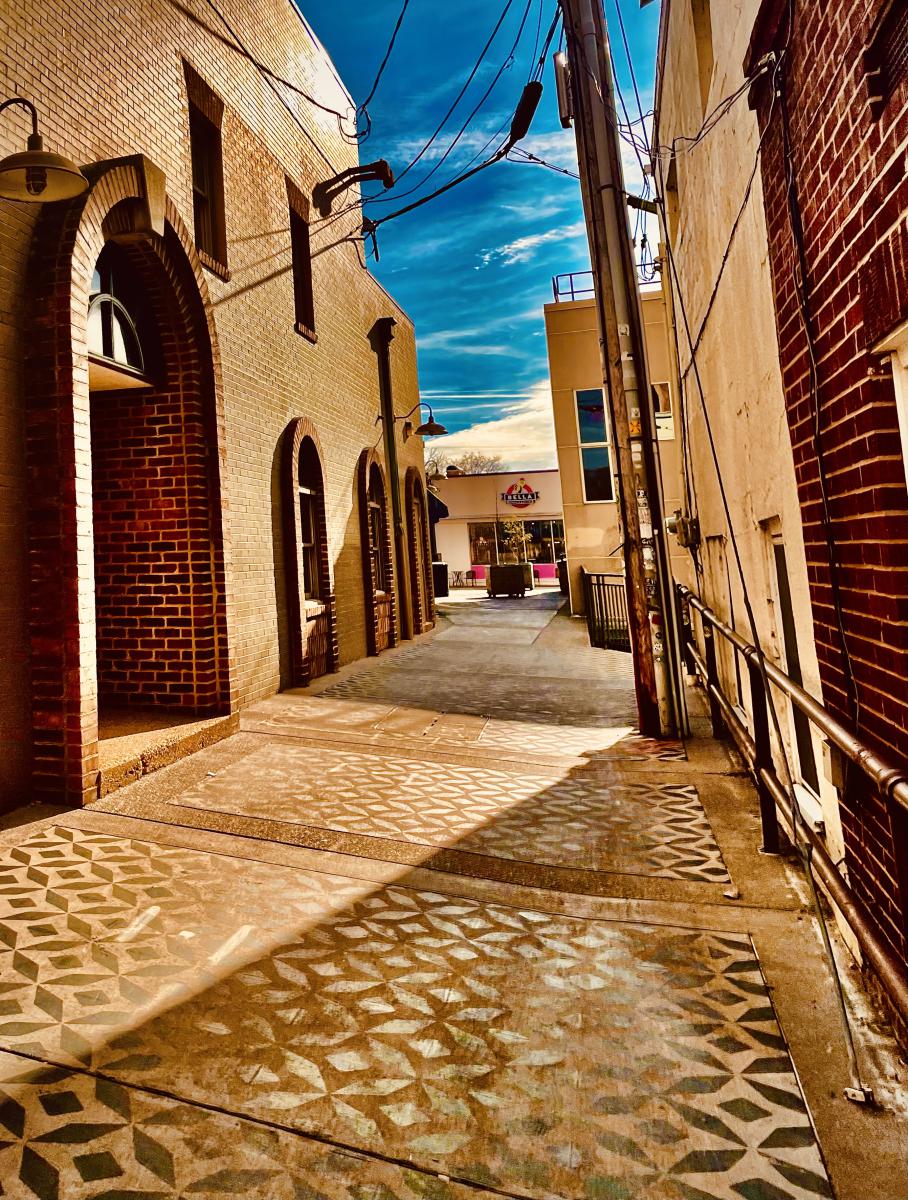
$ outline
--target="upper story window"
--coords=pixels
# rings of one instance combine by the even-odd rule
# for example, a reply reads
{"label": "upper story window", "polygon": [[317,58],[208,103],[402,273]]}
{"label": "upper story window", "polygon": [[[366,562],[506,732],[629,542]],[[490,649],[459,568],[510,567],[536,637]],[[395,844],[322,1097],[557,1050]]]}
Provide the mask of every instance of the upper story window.
{"label": "upper story window", "polygon": [[188,65],[184,64],[189,104],[189,123],[195,241],[202,263],[221,277],[226,277],[228,271],[221,127],[224,109],[223,102]]}
{"label": "upper story window", "polygon": [[884,7],[872,30],[864,55],[864,65],[871,113],[874,118],[878,118],[886,107],[890,99],[908,80],[908,9],[902,0],[892,0]]}
{"label": "upper story window", "polygon": [[575,396],[584,498],[587,503],[614,501],[614,489],[604,394],[600,388],[577,391]]}
{"label": "upper story window", "polygon": [[109,390],[150,386],[146,373],[146,361],[134,314],[130,310],[130,296],[125,277],[125,265],[110,244],[99,257],[93,275],[87,317],[87,345],[89,356],[89,383],[92,390]]}
{"label": "upper story window", "polygon": [[304,195],[291,181],[287,179],[291,244],[295,315],[295,327],[298,332],[312,341],[316,341],[312,265],[309,224],[309,205]]}

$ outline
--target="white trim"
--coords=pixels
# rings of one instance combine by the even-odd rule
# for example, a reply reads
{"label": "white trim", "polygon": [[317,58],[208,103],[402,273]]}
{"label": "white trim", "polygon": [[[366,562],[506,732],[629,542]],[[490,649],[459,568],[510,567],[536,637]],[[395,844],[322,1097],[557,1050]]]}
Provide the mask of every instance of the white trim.
{"label": "white trim", "polygon": [[873,349],[879,355],[888,355],[892,372],[906,483],[908,485],[908,322],[905,322]]}

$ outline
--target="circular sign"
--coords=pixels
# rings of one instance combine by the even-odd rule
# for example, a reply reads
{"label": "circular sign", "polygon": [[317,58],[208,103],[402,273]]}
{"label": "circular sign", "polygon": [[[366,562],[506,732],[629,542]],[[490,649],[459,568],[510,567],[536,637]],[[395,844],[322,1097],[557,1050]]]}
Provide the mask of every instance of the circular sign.
{"label": "circular sign", "polygon": [[512,484],[501,494],[502,501],[517,509],[524,509],[529,507],[539,499],[540,493],[528,486],[523,478],[520,481]]}

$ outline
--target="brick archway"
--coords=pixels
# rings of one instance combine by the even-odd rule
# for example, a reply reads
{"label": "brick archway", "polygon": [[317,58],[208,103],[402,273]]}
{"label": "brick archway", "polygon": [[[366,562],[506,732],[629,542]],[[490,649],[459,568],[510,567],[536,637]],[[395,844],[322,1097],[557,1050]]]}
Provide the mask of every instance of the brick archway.
{"label": "brick archway", "polygon": [[423,482],[420,472],[412,466],[407,469],[405,480],[405,498],[408,541],[408,565],[410,577],[410,591],[414,634],[420,634],[434,627],[435,621],[434,591],[431,570],[431,554],[427,506]]}
{"label": "brick archway", "polygon": [[[226,571],[221,493],[224,418],[217,342],[205,280],[189,234],[165,191],[163,173],[141,155],[89,167],[90,190],[71,202],[45,206],[37,220],[30,263],[32,337],[26,359],[26,463],[29,481],[30,624],[35,795],[83,803],[97,795],[99,690],[151,699],[151,704],[207,714],[232,711],[236,704],[226,610]],[[94,265],[107,242],[117,242],[151,288],[150,304],[161,321],[162,373],[151,393],[107,393],[130,398],[120,410],[95,411],[94,447],[89,382],[87,312]],[[153,535],[163,574],[143,578],[141,595],[129,578],[122,596],[116,597],[108,552],[115,536],[131,540],[133,561],[140,561],[139,540]],[[118,526],[112,487],[95,492],[92,449],[99,463],[134,482],[135,521]],[[123,636],[144,596],[167,608],[166,594],[181,597],[182,610],[172,605],[173,620],[148,619],[148,640],[135,639],[130,663],[120,653],[130,648]],[[140,488],[142,459],[168,465],[180,478],[170,495]],[[154,408],[156,422],[133,427],[118,447],[112,417],[127,421]],[[96,596],[96,564],[102,584]],[[177,611],[190,614],[181,626]]]}
{"label": "brick archway", "polygon": [[[305,686],[315,677],[338,670],[339,652],[337,633],[336,599],[333,589],[326,516],[324,456],[317,430],[307,417],[292,420],[284,432],[281,459],[282,520],[287,588],[287,607],[291,655],[291,686]],[[307,466],[316,477],[313,505],[317,583],[317,596],[314,601],[306,599],[307,590],[311,590],[311,581],[306,580],[302,551],[301,505],[299,501],[300,474],[302,466]]]}
{"label": "brick archway", "polygon": [[[385,473],[375,449],[364,449],[357,464],[357,495],[360,517],[366,640],[368,654],[372,656],[398,644],[399,638],[390,519],[388,509],[388,495]],[[375,557],[371,550],[372,542],[370,520],[370,489],[377,485],[380,496],[381,529],[379,534],[380,548],[386,571],[385,588],[379,589]]]}

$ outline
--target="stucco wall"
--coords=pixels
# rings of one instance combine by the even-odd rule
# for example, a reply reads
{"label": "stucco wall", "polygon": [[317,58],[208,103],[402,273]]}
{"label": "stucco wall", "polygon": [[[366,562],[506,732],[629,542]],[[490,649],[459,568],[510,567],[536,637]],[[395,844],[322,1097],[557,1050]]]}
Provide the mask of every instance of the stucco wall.
{"label": "stucco wall", "polygon": [[[761,644],[780,663],[783,655],[772,554],[772,535],[779,532],[784,541],[804,686],[821,698],[800,512],[780,374],[761,184],[758,173],[703,334],[697,360],[739,552]],[[668,205],[677,215],[673,252],[693,337],[699,331],[758,152],[759,131],[745,95],[698,146],[689,150],[682,142],[674,159],[678,194]],[[689,3],[673,2],[663,8],[657,100],[657,136],[661,147],[697,132],[708,112],[743,83],[742,67],[760,0],[724,0],[711,6],[714,65],[705,106],[700,92],[695,36]],[[702,538],[697,587],[707,604],[750,639],[741,586],[708,441],[703,405],[689,366],[691,357],[677,298],[673,297],[689,442],[690,512],[699,517]],[[819,741],[815,745],[830,852],[837,859],[843,851],[835,792],[823,783]],[[737,683],[730,656],[723,653],[721,666],[726,686],[733,694]],[[791,755],[790,715],[783,704],[780,719]],[[668,177],[669,159],[663,151],[663,184]],[[745,679],[741,704],[748,706]]]}
{"label": "stucco wall", "polygon": [[[602,387],[602,370],[595,302],[591,299],[546,304],[544,308],[555,433],[562,490],[572,613],[584,611],[580,570],[623,573],[623,557],[616,501],[589,503],[584,499],[578,429],[574,395],[576,391]],[[673,377],[662,291],[649,291],[643,300],[646,347],[651,381],[671,383]],[[672,512],[680,503],[680,468],[676,421],[663,431],[674,436],[659,437],[666,514]],[[678,576],[686,580],[689,567],[685,552],[673,553],[673,568]],[[674,387],[672,383],[672,405],[676,409]]]}

